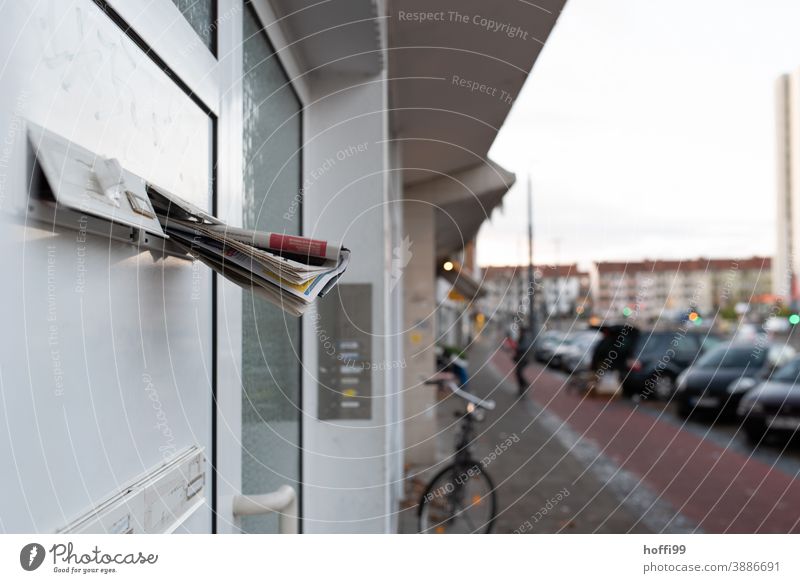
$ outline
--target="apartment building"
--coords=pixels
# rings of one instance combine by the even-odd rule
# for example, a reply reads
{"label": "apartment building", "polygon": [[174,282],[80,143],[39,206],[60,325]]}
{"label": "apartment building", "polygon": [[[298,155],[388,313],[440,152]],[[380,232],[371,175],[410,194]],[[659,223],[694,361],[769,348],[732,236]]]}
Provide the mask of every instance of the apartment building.
{"label": "apartment building", "polygon": [[645,321],[679,318],[692,308],[702,314],[714,314],[720,308],[738,303],[764,300],[772,294],[772,260],[767,257],[752,257],[741,259],[650,260],[629,262],[597,262],[592,265],[591,275],[595,315],[604,320],[613,320],[634,316]]}
{"label": "apartment building", "polygon": [[556,318],[573,317],[591,313],[592,299],[590,291],[590,273],[581,270],[575,263],[562,265],[540,265],[534,267],[534,284],[531,285],[527,266],[488,266],[483,269],[482,286],[486,294],[482,302],[483,309],[492,320],[508,326],[515,321],[526,321],[529,309],[530,297],[534,297],[534,308],[540,318]]}
{"label": "apartment building", "polygon": [[775,83],[776,155],[776,247],[773,265],[773,293],[785,300],[794,301],[798,296],[796,276],[800,269],[798,262],[798,251],[800,247],[799,233],[797,227],[800,216],[800,164],[800,68],[788,74],[781,75]]}

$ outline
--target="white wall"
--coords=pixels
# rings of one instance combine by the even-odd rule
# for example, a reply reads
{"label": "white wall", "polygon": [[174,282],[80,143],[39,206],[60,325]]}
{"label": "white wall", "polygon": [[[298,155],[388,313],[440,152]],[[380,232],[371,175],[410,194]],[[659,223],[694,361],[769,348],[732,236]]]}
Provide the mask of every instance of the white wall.
{"label": "white wall", "polygon": [[434,205],[418,201],[406,201],[404,205],[404,231],[411,244],[411,258],[403,273],[404,297],[404,346],[407,365],[404,377],[403,399],[404,405],[406,459],[410,465],[429,465],[437,461],[436,448],[435,388],[423,383],[435,373],[435,356],[434,349],[437,338],[437,285],[436,270]]}
{"label": "white wall", "polygon": [[[385,76],[380,77],[328,84],[318,81],[312,84],[310,102],[304,119],[306,144],[304,155],[305,179],[309,179],[303,205],[304,235],[316,238],[342,240],[352,251],[351,264],[340,283],[368,283],[372,285],[372,362],[390,362],[396,352],[391,339],[393,328],[389,290],[389,271],[392,239],[391,230],[393,209],[389,202],[386,89]],[[396,470],[396,460],[390,454],[392,439],[387,425],[396,420],[388,415],[396,386],[391,386],[394,375],[372,370],[372,416],[371,420],[323,421],[317,420],[317,354],[319,343],[312,313],[303,318],[303,406],[304,412],[303,507],[305,532],[386,532],[392,529],[396,501],[390,481]]]}

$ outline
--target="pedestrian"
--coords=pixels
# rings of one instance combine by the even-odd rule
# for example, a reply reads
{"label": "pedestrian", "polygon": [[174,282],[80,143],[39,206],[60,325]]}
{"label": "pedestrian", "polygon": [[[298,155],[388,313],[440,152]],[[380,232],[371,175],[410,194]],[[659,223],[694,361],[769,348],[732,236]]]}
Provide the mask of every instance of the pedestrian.
{"label": "pedestrian", "polygon": [[527,390],[528,384],[524,376],[524,370],[528,362],[528,354],[532,344],[528,330],[524,327],[520,327],[519,332],[519,339],[516,344],[515,351],[513,358],[514,363],[514,371],[518,386],[518,392],[519,396],[523,396]]}
{"label": "pedestrian", "polygon": [[514,338],[514,335],[512,331],[509,331],[505,337],[502,344],[503,349],[507,351],[513,355],[516,354],[518,343]]}
{"label": "pedestrian", "polygon": [[600,330],[602,337],[595,347],[592,357],[591,368],[593,375],[592,391],[596,393],[607,393],[615,395],[619,392],[627,370],[626,366],[640,331],[629,323],[624,325],[601,326]]}

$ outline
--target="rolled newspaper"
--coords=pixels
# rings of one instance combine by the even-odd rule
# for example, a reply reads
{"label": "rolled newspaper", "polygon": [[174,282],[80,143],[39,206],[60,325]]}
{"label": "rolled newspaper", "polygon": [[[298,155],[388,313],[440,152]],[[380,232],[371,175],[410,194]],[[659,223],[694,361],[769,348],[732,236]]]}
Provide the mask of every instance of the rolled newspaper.
{"label": "rolled newspaper", "polygon": [[324,240],[318,240],[297,236],[266,232],[260,232],[224,225],[215,225],[206,227],[224,233],[226,237],[235,239],[261,249],[293,255],[300,257],[338,261],[341,246]]}

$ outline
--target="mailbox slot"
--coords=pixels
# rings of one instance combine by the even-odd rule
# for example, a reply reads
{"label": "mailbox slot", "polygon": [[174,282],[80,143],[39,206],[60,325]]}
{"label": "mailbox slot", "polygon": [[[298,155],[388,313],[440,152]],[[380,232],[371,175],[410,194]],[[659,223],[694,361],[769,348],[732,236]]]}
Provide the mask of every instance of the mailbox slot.
{"label": "mailbox slot", "polygon": [[151,251],[155,256],[170,255],[192,260],[183,248],[169,241],[169,237],[162,229],[149,194],[154,186],[123,168],[117,160],[105,158],[28,121],[30,172],[30,195],[28,199],[27,218],[52,226],[56,225],[131,244]]}
{"label": "mailbox slot", "polygon": [[123,488],[71,523],[57,532],[63,533],[171,533],[177,528],[196,510],[205,503],[206,461],[203,448],[192,445],[172,459]]}

